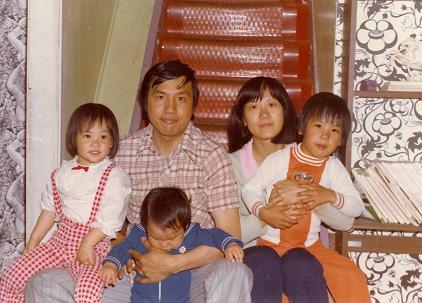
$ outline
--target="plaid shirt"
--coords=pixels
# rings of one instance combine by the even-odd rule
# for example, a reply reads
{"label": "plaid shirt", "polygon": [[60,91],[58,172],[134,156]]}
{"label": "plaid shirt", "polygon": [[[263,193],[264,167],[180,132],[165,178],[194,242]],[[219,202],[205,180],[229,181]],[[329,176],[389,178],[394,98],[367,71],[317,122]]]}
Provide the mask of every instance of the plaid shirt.
{"label": "plaid shirt", "polygon": [[133,224],[140,222],[140,210],[141,204],[148,192],[155,187],[174,186],[183,189],[191,200],[192,221],[197,222],[203,227],[208,228],[214,225],[210,212],[239,207],[239,200],[237,184],[229,157],[224,148],[205,135],[197,128],[190,123],[187,128],[180,143],[168,158],[164,158],[154,150],[152,139],[152,124],[134,134],[130,134],[121,140],[118,153],[115,159],[115,163],[124,169],[132,179],[132,196],[129,202],[128,217],[129,222]]}

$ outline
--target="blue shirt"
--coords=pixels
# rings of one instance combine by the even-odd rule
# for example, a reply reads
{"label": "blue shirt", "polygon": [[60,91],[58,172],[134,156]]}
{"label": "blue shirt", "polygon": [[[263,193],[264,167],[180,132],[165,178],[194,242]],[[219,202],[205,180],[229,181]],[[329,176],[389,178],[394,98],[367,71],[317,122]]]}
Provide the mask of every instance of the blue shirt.
{"label": "blue shirt", "polygon": [[[189,302],[189,298],[191,275],[190,269],[170,276],[161,282],[150,284],[143,284],[135,281],[132,288],[131,303],[145,302],[176,303],[178,302],[183,303]],[[185,232],[185,237],[181,247],[168,252],[172,254],[179,254],[184,253],[197,247],[203,245],[217,248],[223,251],[232,243],[236,243],[243,248],[243,243],[224,231],[218,228],[202,229],[198,223],[191,223]],[[111,262],[115,264],[119,270],[128,260],[131,256],[128,252],[130,248],[142,253],[148,252],[140,238],[147,237],[146,229],[140,224],[135,224],[131,230],[127,238],[122,242],[114,247],[103,262]],[[135,278],[142,277],[139,273]]]}

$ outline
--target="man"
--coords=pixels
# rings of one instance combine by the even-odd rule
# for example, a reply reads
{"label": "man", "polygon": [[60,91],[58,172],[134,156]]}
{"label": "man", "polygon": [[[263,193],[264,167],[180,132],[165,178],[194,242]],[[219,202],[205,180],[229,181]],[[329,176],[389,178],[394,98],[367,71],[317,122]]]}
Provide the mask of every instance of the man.
{"label": "man", "polygon": [[[115,160],[116,164],[124,168],[131,177],[133,191],[128,212],[129,225],[140,222],[140,206],[145,196],[152,188],[162,186],[176,186],[182,188],[191,199],[192,219],[205,227],[216,226],[240,239],[239,206],[238,190],[229,157],[223,148],[206,136],[190,122],[198,102],[199,93],[195,72],[188,66],[177,60],[157,63],[147,72],[141,85],[140,100],[143,116],[150,124],[145,128],[123,139],[120,144],[120,148]],[[191,251],[178,255],[171,255],[162,251],[152,250],[146,254],[132,253],[136,264],[135,270],[145,276],[143,283],[162,281],[169,275],[180,271],[193,269],[190,302],[250,302],[250,290],[252,286],[252,276],[250,270],[242,263],[231,263],[221,258],[223,254],[218,249],[207,247],[199,247]],[[72,302],[72,290],[64,290],[62,286],[68,283],[69,275],[55,270],[36,275],[27,287],[26,302]],[[103,302],[129,302],[130,290],[130,282],[120,281],[115,288],[108,288],[104,293]]]}

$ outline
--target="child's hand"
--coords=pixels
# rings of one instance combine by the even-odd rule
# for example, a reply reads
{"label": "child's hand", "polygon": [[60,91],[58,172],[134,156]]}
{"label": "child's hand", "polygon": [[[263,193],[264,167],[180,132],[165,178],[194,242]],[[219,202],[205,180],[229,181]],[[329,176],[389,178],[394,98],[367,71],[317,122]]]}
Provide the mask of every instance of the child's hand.
{"label": "child's hand", "polygon": [[318,184],[307,184],[302,186],[307,189],[297,194],[299,195],[296,196],[300,197],[302,203],[306,206],[307,210],[311,210],[321,205],[329,202],[334,203],[336,202],[336,195],[334,191],[326,188]]}
{"label": "child's hand", "polygon": [[107,287],[111,285],[115,285],[117,280],[118,274],[117,268],[114,264],[110,262],[106,262],[103,266],[101,270],[99,272],[100,279],[104,282],[104,286]]}
{"label": "child's hand", "polygon": [[305,213],[306,215],[306,210],[293,208],[292,205],[286,205],[278,206],[278,204],[273,204],[273,205],[261,208],[259,213],[259,217],[262,221],[271,226],[275,228],[281,229],[285,229],[290,227],[295,224],[301,219]]}
{"label": "child's hand", "polygon": [[225,257],[229,260],[233,262],[242,262],[243,260],[244,254],[243,249],[238,245],[239,244],[233,243],[229,245],[225,251]]}
{"label": "child's hand", "polygon": [[34,243],[30,240],[26,246],[25,247],[23,253],[23,255],[25,255],[31,250],[35,248],[38,245]]}
{"label": "child's hand", "polygon": [[87,265],[95,265],[95,246],[94,246],[87,244],[83,241],[82,242],[79,248],[76,258],[80,263]]}

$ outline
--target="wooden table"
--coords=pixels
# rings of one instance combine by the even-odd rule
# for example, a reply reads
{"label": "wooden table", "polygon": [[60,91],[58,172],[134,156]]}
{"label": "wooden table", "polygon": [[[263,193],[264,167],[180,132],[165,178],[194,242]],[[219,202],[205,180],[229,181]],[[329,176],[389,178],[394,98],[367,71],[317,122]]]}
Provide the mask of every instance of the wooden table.
{"label": "wooden table", "polygon": [[[386,253],[409,254],[422,254],[422,235],[416,238],[416,233],[422,233],[422,226],[418,226],[401,224],[390,224],[362,218],[355,219],[353,230],[350,232],[336,231],[335,236],[335,251],[347,257],[349,252],[377,252]],[[371,233],[365,234],[359,234],[351,233],[356,230],[357,231],[375,231],[379,232],[379,235],[375,235]],[[405,235],[401,236],[389,235],[385,235],[386,232],[402,232],[409,233],[409,236]]]}

